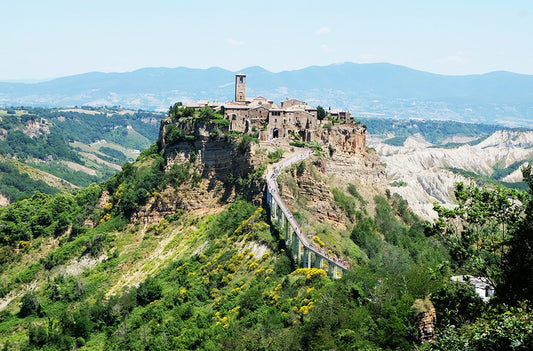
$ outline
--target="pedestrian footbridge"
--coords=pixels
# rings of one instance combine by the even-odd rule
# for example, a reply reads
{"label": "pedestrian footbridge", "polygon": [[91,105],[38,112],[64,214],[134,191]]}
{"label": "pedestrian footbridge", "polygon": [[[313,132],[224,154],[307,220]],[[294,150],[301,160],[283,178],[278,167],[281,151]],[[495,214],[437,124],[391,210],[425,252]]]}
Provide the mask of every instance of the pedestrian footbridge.
{"label": "pedestrian footbridge", "polygon": [[306,236],[302,231],[294,218],[283,202],[279,194],[276,179],[283,169],[303,160],[314,153],[311,149],[306,151],[275,164],[272,168],[267,171],[267,204],[270,210],[270,218],[272,223],[277,226],[278,230],[284,237],[285,243],[287,248],[292,251],[293,258],[297,264],[304,268],[309,268],[313,267],[327,270],[328,274],[331,278],[339,278],[349,267],[347,263],[340,259],[328,253],[309,242]]}

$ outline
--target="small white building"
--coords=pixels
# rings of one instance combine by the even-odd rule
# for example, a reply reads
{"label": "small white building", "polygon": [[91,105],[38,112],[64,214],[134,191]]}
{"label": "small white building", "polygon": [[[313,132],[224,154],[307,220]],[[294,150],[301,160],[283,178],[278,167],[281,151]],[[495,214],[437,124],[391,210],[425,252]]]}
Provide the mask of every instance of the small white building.
{"label": "small white building", "polygon": [[484,302],[487,302],[494,294],[494,289],[489,279],[481,277],[477,277],[469,275],[457,275],[459,276],[454,276],[450,278],[453,281],[455,281],[469,284],[474,286],[476,293],[481,297]]}

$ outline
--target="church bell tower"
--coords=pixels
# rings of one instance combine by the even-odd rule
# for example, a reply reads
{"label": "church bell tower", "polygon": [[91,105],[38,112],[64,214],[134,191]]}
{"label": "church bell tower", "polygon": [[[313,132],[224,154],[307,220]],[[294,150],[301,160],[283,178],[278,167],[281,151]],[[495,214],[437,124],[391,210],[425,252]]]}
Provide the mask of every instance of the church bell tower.
{"label": "church bell tower", "polygon": [[246,74],[240,73],[236,74],[235,85],[235,101],[238,102],[245,102],[246,100]]}

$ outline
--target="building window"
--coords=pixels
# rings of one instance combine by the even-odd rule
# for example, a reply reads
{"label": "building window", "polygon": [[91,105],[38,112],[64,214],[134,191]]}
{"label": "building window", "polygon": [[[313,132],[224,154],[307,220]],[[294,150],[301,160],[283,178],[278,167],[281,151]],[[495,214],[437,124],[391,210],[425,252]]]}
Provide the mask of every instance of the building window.
{"label": "building window", "polygon": [[236,114],[233,114],[232,116],[232,120],[236,120]]}

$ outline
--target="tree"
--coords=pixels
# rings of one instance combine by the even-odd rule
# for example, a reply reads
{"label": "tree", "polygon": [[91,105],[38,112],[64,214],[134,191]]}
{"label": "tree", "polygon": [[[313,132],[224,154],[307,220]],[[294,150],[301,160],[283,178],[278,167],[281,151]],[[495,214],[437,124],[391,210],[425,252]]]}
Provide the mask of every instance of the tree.
{"label": "tree", "polygon": [[325,119],[326,115],[326,113],[323,107],[319,105],[318,107],[317,105],[317,118],[318,120],[322,120]]}
{"label": "tree", "polygon": [[158,281],[154,278],[148,277],[144,282],[139,285],[136,295],[137,299],[137,303],[142,306],[145,306],[151,302],[160,299],[162,296],[162,288]]}
{"label": "tree", "polygon": [[489,279],[495,289],[501,281],[505,253],[508,248],[509,240],[520,222],[528,195],[519,191],[498,186],[481,188],[474,184],[466,185],[462,182],[455,184],[455,196],[458,202],[457,208],[449,209],[434,203],[434,209],[439,215],[433,226],[434,233],[438,233],[448,247],[451,255],[458,265],[471,274]]}
{"label": "tree", "polygon": [[527,299],[533,302],[533,176],[531,172],[531,165],[522,170],[524,179],[529,185],[529,201],[525,212],[525,216],[521,221],[518,228],[510,241],[510,248],[505,258],[504,282],[501,291],[503,296],[506,301],[513,304],[521,300]]}
{"label": "tree", "polygon": [[42,311],[42,308],[37,298],[36,294],[32,291],[28,291],[22,296],[21,301],[21,305],[18,317],[23,318],[32,314],[40,315]]}

